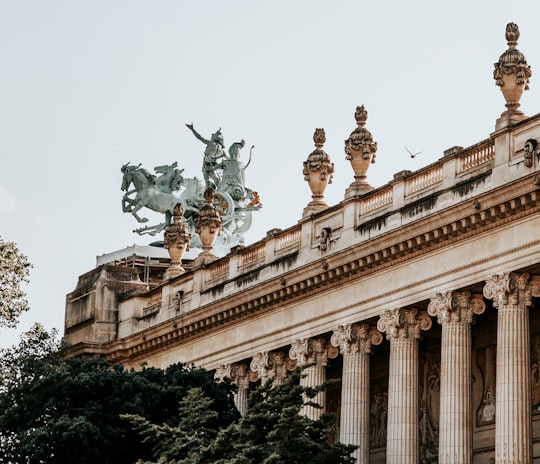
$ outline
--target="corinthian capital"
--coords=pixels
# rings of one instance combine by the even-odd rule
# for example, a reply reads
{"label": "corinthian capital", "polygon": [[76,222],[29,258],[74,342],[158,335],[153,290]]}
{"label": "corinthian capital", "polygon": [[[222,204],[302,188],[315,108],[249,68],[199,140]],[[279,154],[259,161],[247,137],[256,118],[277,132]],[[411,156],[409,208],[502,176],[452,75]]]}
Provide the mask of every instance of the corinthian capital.
{"label": "corinthian capital", "polygon": [[507,272],[500,275],[495,275],[487,279],[483,291],[484,296],[488,299],[493,300],[493,307],[498,308],[502,305],[513,305],[522,304],[529,307],[532,303],[532,296],[536,297],[540,296],[540,283],[536,280],[531,280],[528,273],[516,274]]}
{"label": "corinthian capital", "polygon": [[328,358],[335,358],[338,353],[337,349],[328,343],[326,339],[322,338],[318,338],[316,339],[303,339],[294,341],[289,352],[289,356],[291,359],[296,360],[298,365],[302,366],[306,364],[315,363],[322,366],[326,366],[328,362]]}
{"label": "corinthian capital", "polygon": [[420,338],[420,331],[431,329],[432,322],[427,312],[414,308],[409,310],[401,309],[386,310],[380,317],[377,323],[378,330],[387,334],[387,339],[390,340],[393,338]]}
{"label": "corinthian capital", "polygon": [[432,316],[436,316],[439,323],[443,325],[448,322],[458,322],[463,321],[468,323],[472,323],[474,314],[482,314],[485,310],[485,302],[480,298],[474,298],[470,292],[455,292],[445,292],[437,293],[428,306],[428,313]]}
{"label": "corinthian capital", "polygon": [[372,345],[379,345],[382,341],[383,338],[381,333],[374,327],[370,327],[369,324],[347,324],[345,325],[339,325],[337,329],[334,332],[330,340],[331,344],[335,347],[339,347],[342,354],[353,352],[357,353],[363,351],[370,354]]}
{"label": "corinthian capital", "polygon": [[285,355],[280,352],[262,352],[256,354],[252,359],[250,365],[250,369],[257,374],[257,379],[265,380],[270,377],[284,378],[286,374],[287,369]]}
{"label": "corinthian capital", "polygon": [[231,365],[230,363],[228,364],[224,364],[218,367],[214,375],[214,379],[219,382],[225,380],[223,379],[227,378],[231,379]]}
{"label": "corinthian capital", "polygon": [[231,381],[235,384],[240,388],[248,389],[250,378],[250,373],[247,364],[243,363],[238,364],[231,364],[230,377]]}

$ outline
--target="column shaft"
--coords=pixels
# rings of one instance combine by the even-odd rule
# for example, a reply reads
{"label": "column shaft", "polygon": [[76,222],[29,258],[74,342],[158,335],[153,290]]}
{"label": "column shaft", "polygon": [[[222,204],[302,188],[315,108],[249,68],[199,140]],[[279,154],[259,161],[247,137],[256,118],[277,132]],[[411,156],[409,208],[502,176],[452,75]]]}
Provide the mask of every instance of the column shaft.
{"label": "column shaft", "polygon": [[390,345],[388,400],[388,410],[386,464],[418,464],[419,460],[419,366],[418,343],[421,330],[428,330],[431,326],[432,322],[428,314],[414,309],[404,309],[386,310],[376,325],[381,332],[386,332]]}
{"label": "column shaft", "polygon": [[419,415],[418,400],[418,342],[416,338],[408,337],[406,338],[395,338],[390,340],[390,356],[388,398],[387,452],[387,464],[418,464],[418,449],[419,444],[418,435],[418,419]]}
{"label": "column shaft", "polygon": [[528,309],[523,305],[517,305],[513,307],[500,307],[498,314],[496,375],[496,463],[530,463],[531,455],[531,405],[529,327]]}
{"label": "column shaft", "polygon": [[[322,385],[326,380],[325,370],[326,371],[325,365],[318,364],[307,367],[304,371],[305,377],[301,378],[300,383],[303,386],[309,387]],[[320,405],[322,409],[307,405],[303,406],[301,413],[307,417],[315,420],[319,419],[325,410],[326,404],[326,396],[325,391],[321,391],[310,401],[312,401]]]}
{"label": "column shaft", "polygon": [[484,289],[484,296],[493,300],[493,305],[498,311],[496,370],[496,419],[495,442],[496,464],[529,464],[532,458],[532,430],[530,360],[530,336],[528,308],[532,303],[532,296],[540,297],[540,282],[536,280],[529,280],[529,274],[505,273],[501,275],[496,275],[487,280]]}
{"label": "column shaft", "polygon": [[428,313],[433,316],[437,316],[439,322],[442,326],[441,354],[440,389],[439,448],[439,464],[470,464],[472,460],[472,378],[471,355],[472,348],[471,331],[471,325],[475,315],[482,314],[485,310],[485,304],[482,298],[472,296],[471,292],[445,292],[437,294],[431,301],[428,307]]}
{"label": "column shaft", "polygon": [[443,324],[442,329],[440,389],[440,417],[439,440],[439,464],[472,463],[472,455],[471,364],[471,337],[470,324],[466,321],[450,321]]}
{"label": "column shaft", "polygon": [[364,350],[348,352],[343,355],[343,364],[340,425],[340,441],[343,443],[357,445],[358,449],[353,454],[356,459],[358,464],[363,463],[368,464],[369,462],[369,382],[369,356]]}

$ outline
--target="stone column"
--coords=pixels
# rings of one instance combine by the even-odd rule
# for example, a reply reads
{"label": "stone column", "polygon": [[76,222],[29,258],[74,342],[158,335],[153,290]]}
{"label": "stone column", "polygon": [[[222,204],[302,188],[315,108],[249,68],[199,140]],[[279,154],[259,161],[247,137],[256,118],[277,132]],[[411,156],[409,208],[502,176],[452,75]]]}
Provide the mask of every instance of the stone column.
{"label": "stone column", "polygon": [[437,294],[431,301],[428,307],[428,313],[432,316],[436,316],[438,321],[442,326],[440,388],[439,453],[439,464],[470,464],[472,460],[472,378],[471,355],[472,350],[471,329],[474,314],[482,314],[485,309],[485,304],[482,298],[473,298],[469,292],[446,292]]}
{"label": "stone column", "polygon": [[485,297],[493,300],[493,305],[498,311],[496,367],[496,420],[495,441],[496,463],[512,463],[521,464],[530,463],[532,458],[531,413],[530,348],[530,337],[528,308],[532,303],[532,296],[540,296],[540,286],[538,281],[530,282],[528,273],[521,274],[505,273],[501,275],[496,275],[487,280],[483,292]]}
{"label": "stone column", "polygon": [[334,332],[330,340],[332,345],[340,348],[343,359],[342,386],[341,395],[340,442],[359,446],[353,454],[357,463],[369,464],[370,422],[370,383],[369,354],[371,350],[371,346],[381,344],[383,337],[377,329],[366,324],[348,324],[343,326],[339,326]]}
{"label": "stone column", "polygon": [[243,363],[241,364],[226,364],[219,367],[216,371],[214,377],[216,380],[221,381],[226,377],[230,379],[232,383],[237,384],[237,390],[234,394],[234,401],[237,408],[242,415],[244,414],[247,409],[247,404],[249,388],[249,383],[250,379],[248,366]]}
{"label": "stone column", "polygon": [[[297,365],[300,367],[312,364],[304,369],[304,376],[300,379],[301,386],[313,387],[317,387],[323,384],[326,379],[326,373],[325,369],[328,363],[328,358],[335,358],[339,351],[328,343],[324,338],[318,338],[316,339],[305,339],[293,341],[289,354],[290,358],[297,361]],[[303,407],[301,413],[310,418],[316,420],[324,413],[326,404],[326,396],[324,391],[320,391],[311,401],[320,405],[322,408],[317,408],[307,405]]]}
{"label": "stone column", "polygon": [[282,384],[287,373],[286,357],[284,353],[280,352],[262,352],[257,354],[251,359],[250,368],[257,375],[256,379],[260,379],[262,385],[270,378],[272,378],[275,385],[279,385]]}
{"label": "stone column", "polygon": [[428,330],[431,326],[432,322],[427,312],[420,312],[416,309],[396,309],[386,311],[380,318],[377,324],[378,329],[386,334],[390,344],[389,373],[388,400],[388,414],[386,460],[386,464],[419,464],[419,365],[418,342],[420,335],[420,330]]}

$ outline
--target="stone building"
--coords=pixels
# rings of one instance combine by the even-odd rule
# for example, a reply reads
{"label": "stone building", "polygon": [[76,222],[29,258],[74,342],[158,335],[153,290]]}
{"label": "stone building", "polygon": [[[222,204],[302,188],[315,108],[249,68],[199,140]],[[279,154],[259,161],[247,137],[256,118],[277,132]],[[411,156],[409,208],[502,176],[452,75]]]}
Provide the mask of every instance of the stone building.
{"label": "stone building", "polygon": [[[304,164],[304,174],[314,195],[300,221],[285,230],[270,230],[265,238],[247,247],[236,247],[228,256],[200,261],[184,258],[185,273],[164,274],[168,264],[164,257],[149,259],[142,248],[107,262],[103,256],[97,268],[80,277],[76,289],[67,296],[65,337],[72,342],[71,355],[96,356],[137,368],[143,363],[160,368],[179,361],[203,366],[216,372],[216,378],[228,377],[238,385],[237,408],[244,411],[249,390],[271,376],[278,383],[293,367],[313,362],[302,382],[315,385],[331,377],[342,381],[317,399],[327,410],[337,414],[336,435],[342,442],[358,444],[358,463],[540,463],[540,148],[540,114],[528,118],[519,109],[519,100],[532,72],[516,46],[519,33],[515,24],[507,25],[508,49],[496,64],[494,76],[506,100],[506,109],[496,121],[494,132],[471,147],[450,147],[439,160],[415,172],[401,171],[388,184],[373,189],[366,180],[367,165],[374,160],[377,146],[366,126],[367,111],[361,106],[356,111],[357,126],[344,147],[354,170],[354,180],[338,205],[326,206],[323,195],[326,183],[332,178],[333,166],[323,148],[325,131],[315,131],[315,148]],[[307,406],[304,413],[315,417],[321,412]]]}

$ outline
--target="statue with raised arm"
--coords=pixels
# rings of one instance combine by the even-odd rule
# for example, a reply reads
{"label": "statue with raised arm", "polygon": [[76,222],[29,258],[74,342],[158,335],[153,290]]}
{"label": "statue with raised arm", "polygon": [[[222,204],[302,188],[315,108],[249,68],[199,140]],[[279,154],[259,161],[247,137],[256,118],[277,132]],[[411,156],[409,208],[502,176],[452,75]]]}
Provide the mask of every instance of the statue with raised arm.
{"label": "statue with raised arm", "polygon": [[209,188],[216,188],[220,181],[216,171],[219,165],[218,161],[222,158],[227,158],[224,148],[224,143],[223,136],[221,132],[221,128],[216,132],[212,134],[210,140],[203,138],[194,128],[193,123],[185,125],[191,130],[195,137],[206,145],[204,153],[203,165],[202,170],[206,186]]}

